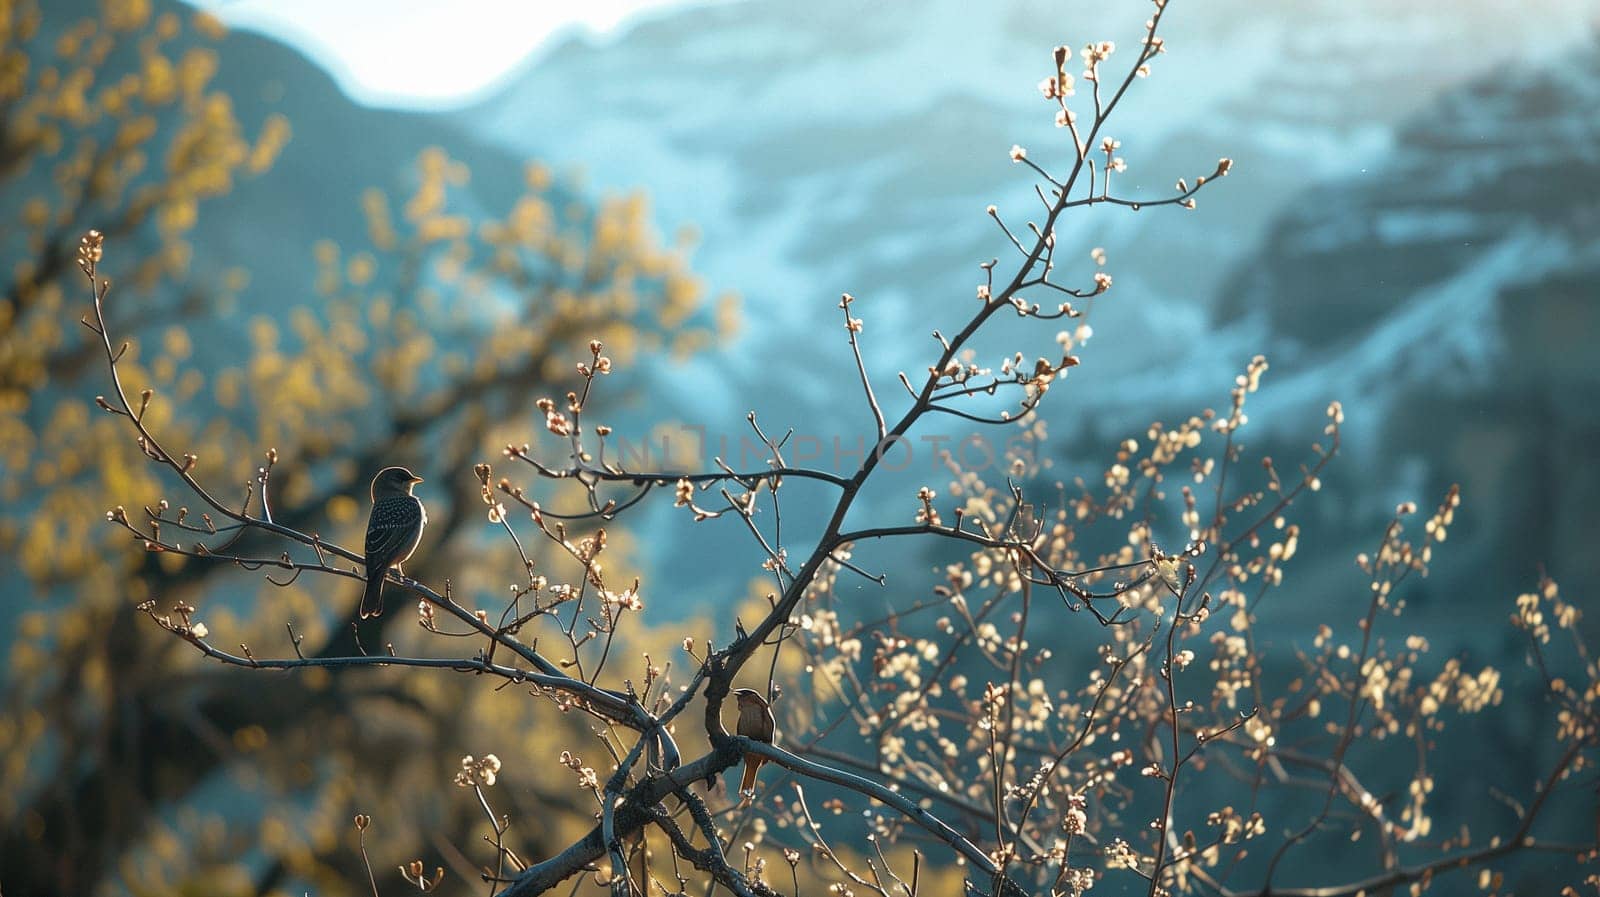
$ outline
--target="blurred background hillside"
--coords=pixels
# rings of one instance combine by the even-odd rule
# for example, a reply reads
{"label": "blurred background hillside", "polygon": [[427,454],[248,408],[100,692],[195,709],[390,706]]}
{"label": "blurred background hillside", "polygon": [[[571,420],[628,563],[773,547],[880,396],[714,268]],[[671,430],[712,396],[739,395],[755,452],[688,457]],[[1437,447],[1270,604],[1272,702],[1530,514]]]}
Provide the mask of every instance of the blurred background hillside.
{"label": "blurred background hillside", "polygon": [[[226,30],[178,2],[5,2],[0,73],[0,248],[7,287],[0,313],[0,646],[6,646],[0,749],[0,883],[8,893],[354,893],[364,876],[349,843],[349,813],[370,812],[387,828],[378,863],[442,855],[465,887],[482,817],[443,787],[464,752],[549,758],[559,738],[516,693],[473,693],[418,676],[261,678],[207,667],[133,611],[146,597],[204,607],[210,627],[282,655],[292,619],[307,652],[349,653],[355,591],[306,582],[281,590],[251,575],[137,555],[104,526],[103,512],[123,496],[159,497],[164,487],[92,399],[109,388],[77,320],[88,298],[70,251],[86,228],[107,232],[113,325],[137,339],[136,371],[160,391],[155,411],[219,483],[243,483],[273,445],[278,517],[351,544],[359,540],[371,470],[393,460],[424,473],[432,546],[411,572],[482,593],[504,589],[484,537],[471,464],[535,432],[534,397],[567,389],[570,365],[591,335],[604,338],[627,370],[606,388],[608,423],[695,449],[701,433],[738,444],[746,410],[827,447],[866,431],[853,365],[838,325],[838,293],[856,294],[880,396],[927,363],[928,329],[957,322],[987,261],[1009,248],[982,210],[991,202],[1020,220],[1033,210],[1032,181],[1005,154],[1014,142],[1047,169],[1069,154],[1035,88],[1055,44],[1134,40],[1148,3],[861,4],[840,0],[667,4],[603,31],[528,32],[522,62],[456,93],[357,84],[347,54],[382,40],[421,73],[459,57],[388,31],[327,33],[293,5],[206,4],[255,28]],[[1235,172],[1191,212],[1115,210],[1066,221],[1060,239],[1084,273],[1103,246],[1116,286],[1091,309],[1095,336],[1046,413],[1062,479],[1098,476],[1117,442],[1157,420],[1216,406],[1253,354],[1273,364],[1252,412],[1251,450],[1302,459],[1330,398],[1346,403],[1346,452],[1305,510],[1301,552],[1263,630],[1290,643],[1365,606],[1351,557],[1370,546],[1398,500],[1430,503],[1459,481],[1466,503],[1430,577],[1407,593],[1409,627],[1428,632],[1436,653],[1521,670],[1520,647],[1503,624],[1513,596],[1548,571],[1577,600],[1600,573],[1600,480],[1594,470],[1600,372],[1600,1],[1469,0],[1451,5],[1214,0],[1172,8],[1167,54],[1119,114],[1128,192],[1157,194],[1231,156]],[[663,502],[638,509],[624,548],[659,610],[686,620],[742,599],[760,562],[737,523],[695,527]],[[549,809],[575,797],[511,767],[504,790],[529,854],[568,836]],[[1514,782],[1540,744],[1517,728],[1493,730],[1457,759]],[[905,560],[895,587],[924,592],[932,555]],[[409,619],[388,618],[362,641],[413,639]],[[900,520],[910,502],[890,488],[865,509]],[[901,484],[942,480],[924,451]],[[803,495],[785,523],[805,530]],[[516,31],[485,13],[484,33]]]}

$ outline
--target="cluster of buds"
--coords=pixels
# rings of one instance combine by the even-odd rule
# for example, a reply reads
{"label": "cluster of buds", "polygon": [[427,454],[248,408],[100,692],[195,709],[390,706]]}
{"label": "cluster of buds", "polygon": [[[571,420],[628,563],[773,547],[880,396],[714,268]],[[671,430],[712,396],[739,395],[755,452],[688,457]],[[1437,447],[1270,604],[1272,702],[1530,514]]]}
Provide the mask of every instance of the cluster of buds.
{"label": "cluster of buds", "polygon": [[455,775],[453,781],[458,787],[493,786],[496,782],[502,764],[494,754],[487,754],[480,758],[475,758],[471,755],[464,755],[461,760],[461,768]]}
{"label": "cluster of buds", "polygon": [[558,410],[554,401],[547,397],[542,397],[536,401],[537,408],[545,414],[547,429],[554,434],[560,436],[567,436],[572,434],[572,428],[570,420]]}
{"label": "cluster of buds", "polygon": [[97,264],[103,258],[103,247],[104,237],[98,230],[90,230],[82,236],[76,255],[79,268],[87,277],[94,277]]}
{"label": "cluster of buds", "polygon": [[1055,76],[1048,77],[1042,80],[1038,86],[1041,93],[1046,100],[1057,100],[1074,95],[1074,80],[1072,76],[1063,72]]}
{"label": "cluster of buds", "polygon": [[1061,883],[1065,893],[1073,897],[1080,897],[1086,892],[1093,888],[1096,878],[1096,871],[1090,867],[1068,867],[1062,877]]}
{"label": "cluster of buds", "polygon": [[850,307],[856,301],[854,296],[848,293],[842,293],[838,307],[846,312],[846,328],[851,333],[858,333],[862,331],[864,326],[864,321],[860,318],[854,317],[849,314]]}
{"label": "cluster of buds", "polygon": [[612,606],[622,610],[638,611],[642,610],[644,605],[637,591],[638,584],[636,581],[634,587],[628,588],[619,593],[608,591],[603,591],[603,602],[608,606]]}
{"label": "cluster of buds", "polygon": [[1111,56],[1115,49],[1115,44],[1110,41],[1099,41],[1101,42],[1087,44],[1081,52],[1085,68],[1083,77],[1086,81],[1095,82],[1099,80],[1098,73],[1099,65]]}
{"label": "cluster of buds", "polygon": [[1133,869],[1138,868],[1139,857],[1130,845],[1123,838],[1116,838],[1107,846],[1102,851],[1108,869],[1128,868]]}
{"label": "cluster of buds", "polygon": [[584,766],[581,758],[568,751],[563,750],[560,756],[561,765],[578,774],[580,788],[597,792],[599,788],[598,775],[592,767]]}
{"label": "cluster of buds", "polygon": [[1065,71],[1067,61],[1072,57],[1068,47],[1062,45],[1055,48],[1053,52],[1055,67],[1055,74],[1042,80],[1037,86],[1045,100],[1054,102],[1059,106],[1055,119],[1056,127],[1070,127],[1076,124],[1076,115],[1066,104],[1066,99],[1075,93],[1074,77]]}
{"label": "cluster of buds", "polygon": [[1252,812],[1246,817],[1242,817],[1229,805],[1220,810],[1209,813],[1206,819],[1206,826],[1220,829],[1221,840],[1222,844],[1230,844],[1260,836],[1265,833],[1264,820],[1258,812]]}
{"label": "cluster of buds", "polygon": [[721,512],[705,510],[694,505],[695,486],[688,478],[680,478],[675,485],[675,494],[674,507],[687,507],[693,512],[693,519],[697,522],[719,516]]}
{"label": "cluster of buds", "polygon": [[1055,65],[1055,75],[1040,82],[1039,89],[1046,100],[1061,100],[1074,94],[1074,78],[1064,70],[1071,53],[1066,45],[1059,45],[1053,49],[1053,57]]}
{"label": "cluster of buds", "polygon": [[1036,359],[1031,374],[1026,374],[1023,381],[1029,388],[1031,392],[1041,393],[1047,390],[1053,381],[1064,374],[1067,370],[1080,364],[1080,359],[1076,356],[1068,354],[1063,356],[1059,363],[1053,363],[1048,359],[1041,357]]}
{"label": "cluster of buds", "polygon": [[410,883],[423,892],[428,892],[437,888],[444,878],[444,871],[442,867],[436,867],[431,877],[425,877],[425,866],[421,859],[414,859],[404,866],[399,867],[402,876]]}
{"label": "cluster of buds", "polygon": [[592,536],[580,539],[576,546],[575,556],[578,561],[588,565],[604,551],[607,546],[607,531],[602,528],[596,530]]}
{"label": "cluster of buds", "polygon": [[1087,817],[1086,813],[1087,801],[1086,795],[1081,792],[1072,792],[1067,797],[1067,807],[1063,820],[1063,830],[1070,835],[1084,834],[1087,830]]}
{"label": "cluster of buds", "polygon": [[589,346],[591,357],[591,363],[578,363],[576,367],[579,375],[589,378],[597,374],[602,375],[611,373],[612,367],[612,360],[608,357],[601,355],[602,347],[601,340],[590,340]]}
{"label": "cluster of buds", "polygon": [[197,608],[184,602],[179,602],[173,606],[171,614],[158,614],[154,611],[158,603],[153,599],[148,599],[136,605],[136,610],[149,616],[161,627],[177,635],[196,642],[209,637],[210,633],[206,625],[193,618]]}
{"label": "cluster of buds", "polygon": [[1100,148],[1105,158],[1105,168],[1121,173],[1125,171],[1127,167],[1123,159],[1115,154],[1121,147],[1121,141],[1110,137],[1104,137]]}

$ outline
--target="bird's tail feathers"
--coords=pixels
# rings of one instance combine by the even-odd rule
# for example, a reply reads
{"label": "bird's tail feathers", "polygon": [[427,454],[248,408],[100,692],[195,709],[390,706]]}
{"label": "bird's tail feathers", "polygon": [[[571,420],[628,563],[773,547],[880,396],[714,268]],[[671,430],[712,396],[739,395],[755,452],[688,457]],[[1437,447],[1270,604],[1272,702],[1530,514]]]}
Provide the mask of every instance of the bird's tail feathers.
{"label": "bird's tail feathers", "polygon": [[744,771],[740,789],[740,793],[753,793],[758,770],[766,762],[765,758],[751,754],[747,754],[744,759]]}
{"label": "bird's tail feathers", "polygon": [[383,603],[382,590],[387,571],[380,571],[375,575],[369,575],[361,603],[359,613],[361,620],[380,616],[383,610]]}

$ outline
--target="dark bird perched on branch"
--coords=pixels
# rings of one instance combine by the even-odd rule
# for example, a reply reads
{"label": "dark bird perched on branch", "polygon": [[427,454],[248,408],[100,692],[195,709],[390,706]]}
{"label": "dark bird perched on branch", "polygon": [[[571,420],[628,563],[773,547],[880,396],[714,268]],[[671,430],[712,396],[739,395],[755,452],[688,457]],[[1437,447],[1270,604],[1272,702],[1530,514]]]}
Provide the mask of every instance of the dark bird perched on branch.
{"label": "dark bird perched on branch", "polygon": [[374,478],[371,485],[372,508],[365,539],[365,561],[367,581],[359,612],[360,618],[379,617],[382,612],[382,586],[390,567],[399,569],[410,557],[419,543],[427,518],[423,503],[411,493],[414,485],[424,481],[403,467],[391,466],[380,471]]}

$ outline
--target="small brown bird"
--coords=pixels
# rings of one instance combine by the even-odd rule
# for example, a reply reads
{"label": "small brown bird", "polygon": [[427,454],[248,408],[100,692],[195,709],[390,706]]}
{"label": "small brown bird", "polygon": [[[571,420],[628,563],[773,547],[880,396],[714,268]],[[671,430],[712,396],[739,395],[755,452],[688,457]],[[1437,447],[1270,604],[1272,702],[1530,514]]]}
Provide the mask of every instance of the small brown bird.
{"label": "small brown bird", "polygon": [[382,612],[382,586],[388,570],[400,567],[412,554],[419,543],[427,518],[423,504],[412,493],[414,485],[424,481],[403,467],[391,466],[380,471],[371,482],[372,507],[365,540],[365,561],[367,581],[359,613],[362,619],[380,616]]}
{"label": "small brown bird", "polygon": [[[773,743],[775,734],[775,721],[768,701],[760,692],[746,688],[739,688],[732,692],[736,699],[739,713],[736,729],[736,734],[769,744]],[[766,762],[766,758],[755,754],[746,754],[744,760],[744,771],[740,789],[742,794],[753,794],[758,769]]]}

